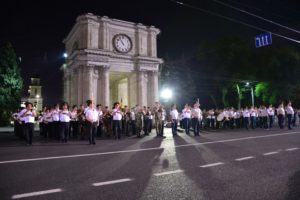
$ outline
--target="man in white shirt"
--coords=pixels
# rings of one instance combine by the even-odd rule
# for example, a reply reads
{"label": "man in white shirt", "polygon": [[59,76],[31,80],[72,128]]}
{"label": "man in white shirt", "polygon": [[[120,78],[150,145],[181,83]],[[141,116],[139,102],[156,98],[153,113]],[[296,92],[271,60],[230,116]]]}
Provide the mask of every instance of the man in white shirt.
{"label": "man in white shirt", "polygon": [[57,105],[54,105],[52,112],[52,119],[53,117],[52,126],[52,134],[51,134],[54,139],[59,140],[60,138],[60,134],[59,127],[60,129],[59,114],[60,110],[59,108],[59,104],[55,104]]}
{"label": "man in white shirt", "polygon": [[67,143],[70,135],[70,128],[71,114],[68,108],[68,105],[65,101],[62,105],[62,109],[59,113],[60,127],[60,134],[61,142]]}
{"label": "man in white shirt", "polygon": [[112,110],[113,120],[113,132],[116,140],[117,139],[121,139],[122,125],[122,117],[123,115],[121,110],[120,105],[117,101],[115,104],[114,102],[114,109]]}
{"label": "man in white shirt", "polygon": [[99,122],[99,116],[98,112],[94,107],[94,102],[93,104],[92,100],[87,100],[87,107],[84,112],[85,116],[86,125],[86,129],[89,136],[89,142],[90,146],[91,144],[95,145],[96,144],[95,139],[97,131],[97,127]]}
{"label": "man in white shirt", "polygon": [[244,125],[247,130],[249,129],[249,123],[250,113],[247,106],[243,111]]}
{"label": "man in white shirt", "polygon": [[179,114],[177,108],[176,110],[176,106],[174,103],[172,106],[172,111],[171,109],[170,114],[172,122],[172,132],[173,136],[176,136],[177,134],[177,130],[178,118]]}
{"label": "man in white shirt", "polygon": [[261,115],[263,124],[263,128],[266,129],[268,129],[268,112],[266,107],[264,106],[262,106],[261,109]]}
{"label": "man in white shirt", "polygon": [[202,112],[199,107],[201,105],[198,102],[194,104],[194,108],[192,110],[192,123],[194,132],[194,136],[200,136],[200,125],[202,118]]}
{"label": "man in white shirt", "polygon": [[269,108],[267,110],[269,118],[269,128],[272,128],[274,120],[274,114],[275,116],[274,110],[272,106],[273,105],[269,105]]}
{"label": "man in white shirt", "polygon": [[278,108],[277,110],[278,124],[280,128],[281,129],[285,128],[283,127],[283,123],[285,115],[285,111],[284,108],[283,103],[281,103]]}
{"label": "man in white shirt", "polygon": [[37,113],[33,110],[33,106],[32,103],[28,102],[26,102],[26,111],[20,116],[23,117],[25,125],[26,140],[28,145],[32,145],[32,141],[34,130],[34,125],[36,114]]}
{"label": "man in white shirt", "polygon": [[292,118],[294,115],[294,108],[293,110],[291,102],[289,102],[286,108],[286,110],[288,121],[288,129],[291,130],[292,128]]}
{"label": "man in white shirt", "polygon": [[190,106],[187,104],[186,104],[184,109],[182,110],[183,120],[183,126],[187,135],[189,135],[190,128],[191,112]]}

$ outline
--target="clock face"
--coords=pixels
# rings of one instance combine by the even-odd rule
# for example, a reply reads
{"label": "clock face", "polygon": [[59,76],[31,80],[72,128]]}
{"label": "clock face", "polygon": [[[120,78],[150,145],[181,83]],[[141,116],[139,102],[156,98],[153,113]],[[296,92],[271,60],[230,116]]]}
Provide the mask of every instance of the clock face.
{"label": "clock face", "polygon": [[119,35],[115,35],[113,39],[113,43],[114,47],[117,51],[121,53],[125,53],[129,52],[132,48],[132,44],[131,40],[127,35],[123,34],[117,34]]}

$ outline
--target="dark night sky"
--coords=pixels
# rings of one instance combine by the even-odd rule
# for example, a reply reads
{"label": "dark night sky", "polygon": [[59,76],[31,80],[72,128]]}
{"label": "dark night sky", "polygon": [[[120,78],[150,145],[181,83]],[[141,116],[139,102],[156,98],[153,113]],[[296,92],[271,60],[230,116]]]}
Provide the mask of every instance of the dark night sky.
{"label": "dark night sky", "polygon": [[[161,29],[162,33],[158,38],[158,55],[162,58],[168,54],[171,58],[182,54],[189,55],[196,51],[200,44],[204,42],[216,40],[224,37],[230,37],[237,36],[249,40],[249,44],[254,41],[253,37],[262,32],[205,13],[178,5],[168,0],[134,0],[130,1],[102,0],[52,1],[16,1],[12,0],[1,4],[1,24],[0,39],[11,41],[16,50],[17,55],[22,57],[21,69],[25,84],[24,90],[27,90],[28,82],[30,77],[35,74],[40,75],[43,88],[43,96],[46,103],[53,103],[57,101],[61,98],[62,90],[62,84],[61,73],[59,69],[63,61],[62,55],[64,48],[62,41],[75,23],[76,17],[81,14],[89,12],[99,15],[140,23],[147,25],[153,25]],[[223,1],[242,8],[246,10],[271,19],[275,21],[299,30],[300,28],[300,2],[289,0],[221,0]],[[258,26],[299,39],[300,35],[292,33],[237,12],[208,0],[181,0],[197,6],[201,8],[210,10]],[[293,43],[277,37],[272,39],[275,45],[296,45]]]}

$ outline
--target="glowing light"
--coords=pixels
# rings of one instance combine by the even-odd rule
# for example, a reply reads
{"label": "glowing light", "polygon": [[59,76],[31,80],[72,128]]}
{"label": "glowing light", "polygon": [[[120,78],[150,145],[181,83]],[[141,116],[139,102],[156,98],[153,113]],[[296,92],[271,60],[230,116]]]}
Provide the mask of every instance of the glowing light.
{"label": "glowing light", "polygon": [[161,97],[166,100],[167,100],[172,98],[173,94],[172,90],[168,89],[163,89],[161,92]]}
{"label": "glowing light", "polygon": [[68,56],[67,52],[66,54],[65,52],[63,55],[64,58],[67,58]]}

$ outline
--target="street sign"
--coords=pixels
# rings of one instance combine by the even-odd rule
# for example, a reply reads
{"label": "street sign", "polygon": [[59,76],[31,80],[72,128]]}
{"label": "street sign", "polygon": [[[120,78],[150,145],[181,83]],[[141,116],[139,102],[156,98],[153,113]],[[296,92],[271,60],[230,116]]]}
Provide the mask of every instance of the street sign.
{"label": "street sign", "polygon": [[262,47],[264,46],[271,45],[272,43],[272,37],[271,33],[265,33],[260,35],[259,35],[255,37],[255,44],[256,48]]}

